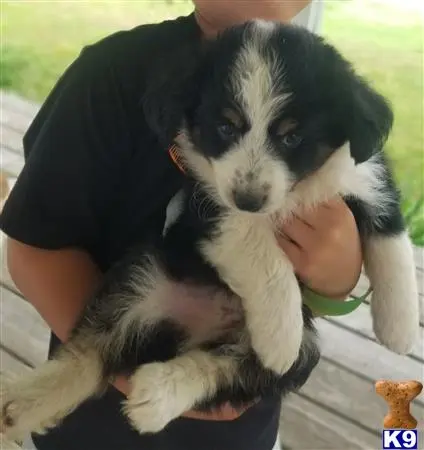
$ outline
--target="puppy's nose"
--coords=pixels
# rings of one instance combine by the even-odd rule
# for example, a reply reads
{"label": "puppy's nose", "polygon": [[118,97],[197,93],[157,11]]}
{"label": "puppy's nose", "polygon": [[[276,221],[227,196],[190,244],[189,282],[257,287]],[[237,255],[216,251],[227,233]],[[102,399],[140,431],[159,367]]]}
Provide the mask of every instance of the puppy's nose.
{"label": "puppy's nose", "polygon": [[233,194],[235,204],[237,208],[243,211],[254,212],[259,211],[264,204],[267,197],[262,197],[251,193],[240,191],[235,191]]}

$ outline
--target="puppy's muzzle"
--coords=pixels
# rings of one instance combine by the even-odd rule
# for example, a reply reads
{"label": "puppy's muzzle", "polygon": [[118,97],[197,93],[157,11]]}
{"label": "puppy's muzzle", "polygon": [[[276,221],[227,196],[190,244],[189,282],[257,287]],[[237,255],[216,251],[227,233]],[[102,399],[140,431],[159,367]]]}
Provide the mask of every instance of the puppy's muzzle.
{"label": "puppy's muzzle", "polygon": [[237,190],[233,190],[233,196],[234,204],[239,210],[249,212],[257,212],[261,210],[267,202],[268,198],[268,194],[262,194],[251,191]]}

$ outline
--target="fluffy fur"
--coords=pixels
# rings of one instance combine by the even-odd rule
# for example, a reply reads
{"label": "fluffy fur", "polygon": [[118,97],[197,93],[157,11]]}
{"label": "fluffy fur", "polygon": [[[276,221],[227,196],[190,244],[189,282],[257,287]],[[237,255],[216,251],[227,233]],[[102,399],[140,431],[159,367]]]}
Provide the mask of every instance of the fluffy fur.
{"label": "fluffy fur", "polygon": [[208,408],[228,399],[236,406],[267,395],[283,395],[303,385],[320,358],[310,311],[302,305],[301,289],[289,260],[275,243],[276,226],[289,218],[297,208],[310,208],[336,195],[342,195],[353,211],[363,240],[367,270],[374,288],[372,310],[377,337],[393,351],[408,352],[418,331],[418,303],[411,248],[399,208],[399,197],[382,150],[392,124],[392,113],[386,101],[355,74],[350,65],[330,46],[320,38],[303,29],[271,23],[253,22],[228,30],[213,42],[197,43],[153,67],[143,104],[150,127],[166,149],[176,137],[187,172],[185,187],[174,201],[180,208],[167,225],[162,242],[140,247],[108,273],[104,284],[86,308],[71,337],[54,358],[22,381],[7,388],[2,399],[2,430],[12,436],[43,430],[55,424],[86,398],[100,392],[114,374],[125,372],[131,376],[132,389],[123,411],[139,432],[158,432],[187,409]]}

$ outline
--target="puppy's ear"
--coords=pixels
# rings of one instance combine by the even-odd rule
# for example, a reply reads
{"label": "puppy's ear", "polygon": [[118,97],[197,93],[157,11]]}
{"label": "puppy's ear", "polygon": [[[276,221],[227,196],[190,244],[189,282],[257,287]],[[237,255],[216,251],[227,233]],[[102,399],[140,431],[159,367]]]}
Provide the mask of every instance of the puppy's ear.
{"label": "puppy's ear", "polygon": [[348,128],[348,135],[350,142],[351,153],[356,162],[359,163],[366,161],[374,154],[382,149],[388,137],[392,127],[393,121],[393,113],[390,106],[384,97],[375,91],[361,78],[355,77],[351,86],[351,112]]}
{"label": "puppy's ear", "polygon": [[149,126],[163,145],[169,145],[172,141],[198,102],[204,70],[203,64],[206,58],[207,49],[205,45],[196,40],[192,45],[188,45],[175,51],[156,61],[152,66],[147,79],[147,86],[142,101],[144,115]]}

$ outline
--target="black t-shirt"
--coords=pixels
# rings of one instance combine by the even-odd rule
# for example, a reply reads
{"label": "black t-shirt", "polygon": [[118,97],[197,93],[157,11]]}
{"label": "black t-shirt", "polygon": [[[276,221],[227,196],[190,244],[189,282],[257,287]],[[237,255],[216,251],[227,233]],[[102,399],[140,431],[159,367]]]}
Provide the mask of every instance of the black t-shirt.
{"label": "black t-shirt", "polygon": [[[193,15],[157,24],[141,26],[129,31],[119,32],[85,49],[57,83],[24,137],[25,165],[0,217],[0,227],[10,237],[30,245],[46,249],[73,247],[85,249],[104,272],[135,242],[143,238],[156,237],[162,232],[167,204],[180,186],[182,175],[171,161],[166,148],[161,147],[148,127],[142,113],[141,102],[145,85],[154,57],[164,57],[191,40],[200,38],[200,31]],[[88,401],[66,418],[62,425],[45,436],[33,436],[36,447],[43,450],[271,450],[276,438],[280,405],[279,398],[263,401],[232,422],[211,422],[183,418],[175,420],[161,434],[141,436],[131,429],[121,412],[122,394],[111,387],[104,397]],[[59,341],[52,336],[51,351]]]}

